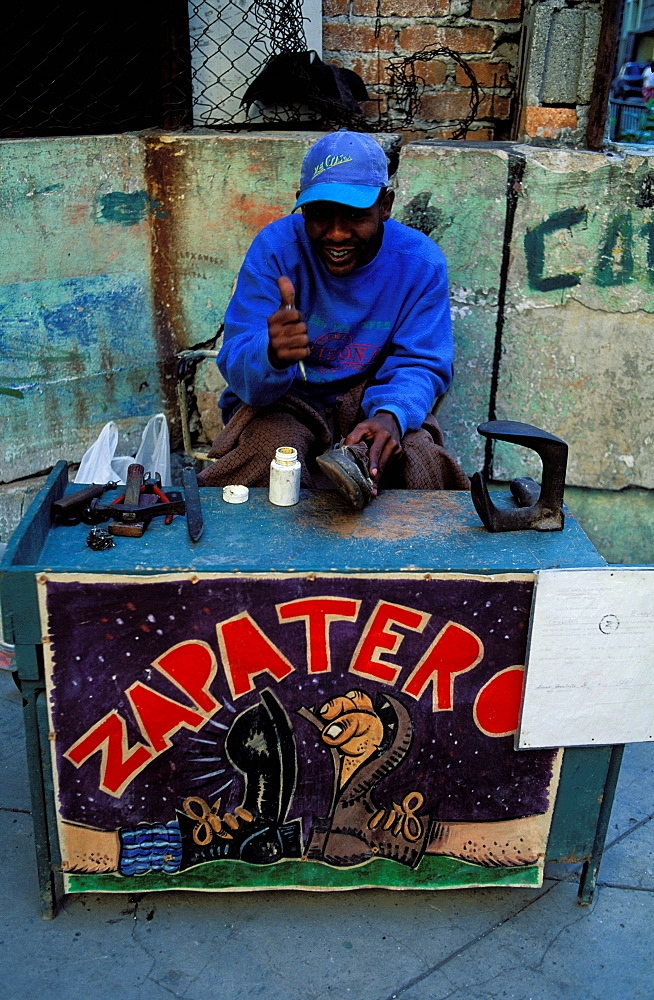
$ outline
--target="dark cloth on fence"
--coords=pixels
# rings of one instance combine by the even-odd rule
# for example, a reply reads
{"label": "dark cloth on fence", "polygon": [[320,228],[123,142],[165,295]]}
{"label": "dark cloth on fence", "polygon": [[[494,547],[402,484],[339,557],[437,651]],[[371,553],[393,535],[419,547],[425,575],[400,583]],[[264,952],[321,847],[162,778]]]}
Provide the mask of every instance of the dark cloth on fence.
{"label": "dark cloth on fence", "polygon": [[[306,488],[333,488],[316,466],[315,458],[347,435],[364,417],[360,404],[367,382],[354,387],[332,406],[320,411],[291,393],[286,393],[271,405],[256,407],[244,404],[235,413],[213,443],[208,456],[215,461],[198,475],[200,486],[220,487],[233,484],[240,484],[252,487],[268,487],[270,464],[278,447],[287,446],[296,448],[302,466],[301,485]],[[435,417],[428,415],[420,430],[407,432],[402,439],[402,455],[386,467],[380,479],[379,489],[454,490],[469,490],[469,480],[458,464],[444,449],[442,433]]]}

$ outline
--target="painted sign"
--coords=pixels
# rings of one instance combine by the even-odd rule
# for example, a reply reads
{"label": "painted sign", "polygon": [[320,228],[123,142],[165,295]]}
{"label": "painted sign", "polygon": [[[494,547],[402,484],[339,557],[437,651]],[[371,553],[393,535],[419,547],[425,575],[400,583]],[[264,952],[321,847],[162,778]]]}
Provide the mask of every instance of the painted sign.
{"label": "painted sign", "polygon": [[533,582],[531,576],[402,575],[179,575],[132,577],[51,574],[39,576],[60,845],[68,891],[135,891],[151,889],[394,886],[539,885],[558,773],[559,751],[514,751],[513,742],[518,722]]}

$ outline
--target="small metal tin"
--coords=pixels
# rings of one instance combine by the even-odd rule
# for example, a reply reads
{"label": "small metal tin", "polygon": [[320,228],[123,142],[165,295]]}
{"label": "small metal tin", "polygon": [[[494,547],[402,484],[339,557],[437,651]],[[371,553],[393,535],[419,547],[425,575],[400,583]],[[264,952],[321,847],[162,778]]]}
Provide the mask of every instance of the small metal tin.
{"label": "small metal tin", "polygon": [[249,497],[249,490],[246,486],[240,485],[230,485],[223,487],[223,501],[233,504],[239,504],[248,501]]}

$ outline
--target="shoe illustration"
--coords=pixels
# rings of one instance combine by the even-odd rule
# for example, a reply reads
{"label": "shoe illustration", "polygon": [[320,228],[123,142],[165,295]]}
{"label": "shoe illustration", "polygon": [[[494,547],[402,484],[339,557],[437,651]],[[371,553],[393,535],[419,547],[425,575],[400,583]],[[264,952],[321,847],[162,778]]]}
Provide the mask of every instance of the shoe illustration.
{"label": "shoe illustration", "polygon": [[245,778],[245,788],[242,802],[232,813],[220,816],[217,803],[211,808],[198,797],[188,797],[184,803],[184,810],[176,812],[182,835],[182,868],[210,860],[232,859],[260,865],[273,863],[283,858],[297,858],[302,857],[301,820],[285,821],[293,796],[297,775],[297,763],[295,743],[289,718],[273,692],[267,689],[260,693],[260,702],[247,708],[234,719],[225,739],[225,753],[230,762]]}
{"label": "shoe illustration", "polygon": [[333,799],[328,817],[314,819],[306,854],[310,860],[321,860],[338,867],[357,865],[376,857],[390,859],[413,868],[418,865],[430,840],[433,822],[428,815],[423,815],[424,797],[420,791],[408,789],[401,802],[383,806],[377,799],[377,786],[402,763],[409,751],[413,740],[413,727],[408,711],[398,700],[389,695],[378,695],[374,701],[363,691],[351,691],[328,702],[317,711],[303,707],[298,713],[321,730],[321,739],[332,751],[335,778]]}

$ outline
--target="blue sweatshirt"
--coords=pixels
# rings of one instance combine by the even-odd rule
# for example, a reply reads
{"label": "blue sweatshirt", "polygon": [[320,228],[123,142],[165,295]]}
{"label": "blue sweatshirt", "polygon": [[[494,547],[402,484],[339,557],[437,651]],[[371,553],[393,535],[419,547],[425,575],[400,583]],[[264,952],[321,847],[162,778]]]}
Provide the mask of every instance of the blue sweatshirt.
{"label": "blue sweatshirt", "polygon": [[[313,251],[300,214],[293,214],[270,224],[256,236],[244,260],[235,291],[225,314],[224,343],[217,363],[228,385],[219,402],[227,419],[241,401],[256,406],[268,405],[290,390],[319,409],[331,404],[353,385],[374,375],[374,383],[365,390],[361,407],[368,418],[381,409],[394,413],[403,432],[419,428],[437,399],[451,383],[453,351],[445,258],[439,247],[425,235],[392,219],[385,223],[382,244],[373,260],[345,277],[332,277]],[[267,318],[281,306],[277,277],[287,275],[295,286],[295,306],[303,313],[308,329],[310,356],[305,360],[306,382],[302,380],[297,364],[279,371],[269,362]]]}

